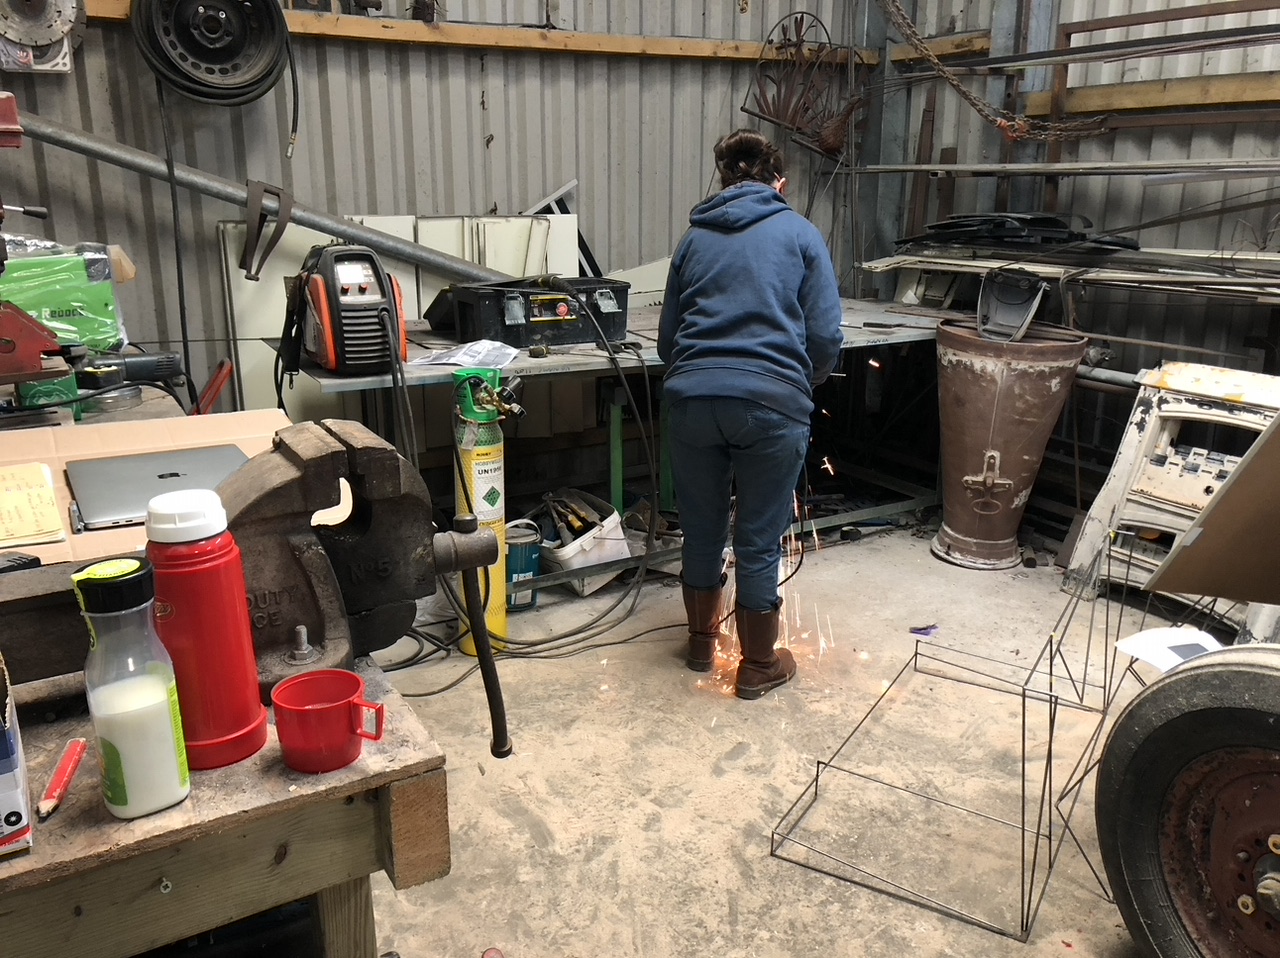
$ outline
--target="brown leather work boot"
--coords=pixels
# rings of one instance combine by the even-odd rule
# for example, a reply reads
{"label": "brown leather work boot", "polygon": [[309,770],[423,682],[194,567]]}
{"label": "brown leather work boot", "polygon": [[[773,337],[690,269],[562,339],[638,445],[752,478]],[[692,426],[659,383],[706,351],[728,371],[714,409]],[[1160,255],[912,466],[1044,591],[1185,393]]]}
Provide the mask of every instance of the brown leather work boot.
{"label": "brown leather work boot", "polygon": [[751,700],[760,698],[768,692],[783,685],[796,675],[796,665],[791,652],[786,649],[775,649],[780,624],[780,607],[768,612],[749,611],[739,606],[735,610],[738,637],[742,652],[742,660],[738,668],[736,682],[736,693],[739,698]]}
{"label": "brown leather work boot", "polygon": [[686,664],[691,671],[710,672],[714,664],[721,614],[721,604],[722,588],[718,586],[708,589],[694,589],[686,584],[682,587],[689,628],[689,643]]}

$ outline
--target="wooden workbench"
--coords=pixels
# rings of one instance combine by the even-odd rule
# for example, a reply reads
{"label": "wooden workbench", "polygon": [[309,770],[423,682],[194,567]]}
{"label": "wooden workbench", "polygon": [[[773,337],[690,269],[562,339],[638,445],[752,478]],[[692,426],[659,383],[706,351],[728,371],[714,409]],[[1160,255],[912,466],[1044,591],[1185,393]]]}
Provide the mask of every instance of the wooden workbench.
{"label": "wooden workbench", "polygon": [[129,822],[113,819],[100,798],[96,755],[87,717],[22,727],[33,811],[67,738],[90,736],[90,748],[63,806],[35,829],[33,850],[0,863],[0,954],[24,958],[126,958],[292,901],[313,897],[323,958],[370,958],[377,954],[369,875],[383,869],[397,888],[410,887],[447,874],[450,864],[444,755],[377,667],[363,659],[357,670],[365,677],[368,699],[385,705],[385,734],[381,742],[366,742],[361,759],[345,769],[321,775],[298,774],[283,766],[273,725],[266,746],[255,756],[229,768],[194,773],[188,800],[169,810]]}

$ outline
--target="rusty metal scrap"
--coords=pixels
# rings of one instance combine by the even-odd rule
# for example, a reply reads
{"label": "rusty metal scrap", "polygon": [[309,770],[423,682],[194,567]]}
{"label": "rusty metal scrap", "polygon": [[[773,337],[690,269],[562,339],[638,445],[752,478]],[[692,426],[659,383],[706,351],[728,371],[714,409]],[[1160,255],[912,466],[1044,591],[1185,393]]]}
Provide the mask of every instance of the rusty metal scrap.
{"label": "rusty metal scrap", "polygon": [[844,71],[840,63],[847,48],[832,43],[827,27],[821,19],[809,13],[797,13],[780,19],[770,31],[756,65],[753,83],[742,107],[742,111],[786,129],[804,146],[832,157],[839,157],[845,152],[850,124],[858,122],[860,109],[865,109],[867,98],[859,91],[865,89],[870,69],[860,63],[855,66],[855,89],[842,95]]}

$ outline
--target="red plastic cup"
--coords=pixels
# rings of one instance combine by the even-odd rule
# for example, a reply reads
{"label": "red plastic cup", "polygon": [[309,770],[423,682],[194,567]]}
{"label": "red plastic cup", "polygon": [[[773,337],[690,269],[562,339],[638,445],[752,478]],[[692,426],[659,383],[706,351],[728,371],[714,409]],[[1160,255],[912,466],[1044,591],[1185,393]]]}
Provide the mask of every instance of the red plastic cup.
{"label": "red plastic cup", "polygon": [[[378,740],[383,736],[384,706],[364,701],[365,682],[353,672],[335,669],[310,671],[281,681],[272,690],[271,696],[275,714],[277,731],[285,764],[296,771],[314,773],[333,771],[349,765],[360,756],[364,739]],[[369,730],[370,718],[374,727]]]}

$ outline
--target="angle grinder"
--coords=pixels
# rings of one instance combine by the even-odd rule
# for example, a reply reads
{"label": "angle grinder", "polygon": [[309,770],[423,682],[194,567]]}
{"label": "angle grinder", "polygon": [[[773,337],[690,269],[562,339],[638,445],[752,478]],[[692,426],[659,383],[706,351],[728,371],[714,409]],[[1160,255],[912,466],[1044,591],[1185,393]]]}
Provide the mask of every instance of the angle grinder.
{"label": "angle grinder", "polygon": [[76,367],[76,385],[81,390],[92,391],[118,387],[111,392],[85,400],[86,411],[130,408],[142,403],[141,387],[133,384],[141,382],[161,383],[173,386],[184,385],[186,373],[183,368],[181,355],[176,352],[167,351],[151,353],[100,355],[91,357]]}

